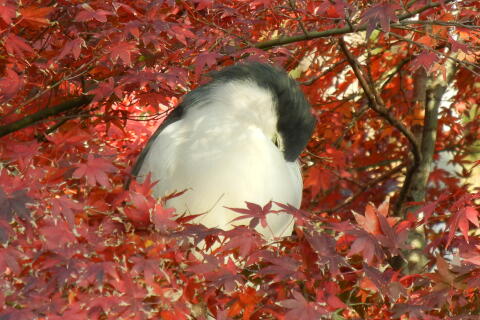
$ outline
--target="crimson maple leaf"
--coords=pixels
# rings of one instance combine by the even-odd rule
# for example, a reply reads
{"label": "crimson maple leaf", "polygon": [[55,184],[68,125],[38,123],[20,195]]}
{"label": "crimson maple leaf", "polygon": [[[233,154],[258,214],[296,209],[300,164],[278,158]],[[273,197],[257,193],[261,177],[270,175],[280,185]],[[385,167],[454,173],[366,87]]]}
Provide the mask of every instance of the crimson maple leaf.
{"label": "crimson maple leaf", "polygon": [[91,186],[95,186],[97,183],[102,186],[106,188],[110,188],[111,186],[107,173],[116,172],[117,170],[115,166],[114,167],[110,161],[101,158],[95,157],[91,154],[89,154],[86,163],[76,164],[77,169],[74,171],[73,176],[75,178],[79,178],[86,177],[87,183]]}
{"label": "crimson maple leaf", "polygon": [[101,23],[107,22],[107,16],[112,14],[111,12],[104,10],[101,9],[97,10],[92,9],[88,4],[84,4],[83,6],[85,10],[80,11],[76,16],[74,20],[79,22],[83,22],[90,21],[94,19]]}
{"label": "crimson maple leaf", "polygon": [[436,53],[432,52],[424,51],[418,55],[412,63],[412,69],[415,70],[421,67],[425,69],[427,71],[429,71],[435,62],[439,59]]}
{"label": "crimson maple leaf", "polygon": [[254,229],[258,225],[259,221],[262,227],[266,228],[268,225],[266,218],[268,213],[271,213],[272,201],[271,201],[262,207],[256,204],[246,201],[247,209],[239,208],[235,208],[225,207],[231,210],[243,214],[235,219],[231,222],[251,218],[250,225],[249,223],[250,228]]}
{"label": "crimson maple leaf", "polygon": [[211,52],[205,52],[207,53],[202,53],[197,56],[195,60],[195,73],[200,75],[202,71],[205,67],[209,68],[216,65],[217,63],[217,58],[221,57],[221,55],[217,53]]}
{"label": "crimson maple leaf", "polygon": [[12,33],[10,33],[7,37],[4,43],[5,47],[5,48],[9,54],[13,56],[18,55],[21,59],[25,58],[24,52],[31,53],[35,52],[34,51],[32,47],[22,38]]}
{"label": "crimson maple leaf", "polygon": [[113,62],[117,62],[117,60],[121,60],[122,61],[124,65],[131,66],[132,63],[131,58],[131,54],[139,52],[138,51],[138,49],[135,43],[127,42],[117,42],[119,43],[112,44],[109,49],[110,51],[110,57]]}
{"label": "crimson maple leaf", "polygon": [[20,14],[22,18],[22,21],[27,22],[29,25],[34,26],[41,25],[39,26],[49,25],[50,21],[47,18],[48,15],[56,9],[53,7],[39,7],[32,6],[28,7],[20,8]]}
{"label": "crimson maple leaf", "polygon": [[0,189],[0,209],[1,207],[0,215],[0,219],[10,222],[13,217],[15,213],[19,216],[25,220],[30,219],[30,212],[26,206],[30,202],[34,202],[27,194],[26,190],[18,190],[12,193],[7,195],[1,187]]}
{"label": "crimson maple leaf", "polygon": [[450,228],[448,236],[447,248],[449,246],[454,236],[456,230],[459,229],[462,233],[468,244],[469,238],[468,234],[469,230],[469,223],[471,223],[478,228],[480,226],[478,216],[479,218],[479,213],[473,206],[467,206],[454,213],[450,219],[448,224]]}
{"label": "crimson maple leaf", "polygon": [[164,208],[161,204],[157,204],[154,209],[151,216],[152,221],[154,224],[157,230],[164,232],[169,228],[174,228],[178,226],[178,223],[174,221],[175,215],[175,209],[171,208]]}
{"label": "crimson maple leaf", "polygon": [[385,32],[389,32],[390,28],[390,21],[399,21],[395,13],[396,10],[401,9],[400,5],[390,2],[383,2],[366,10],[362,17],[362,23],[367,23],[367,32],[366,36],[368,38],[373,30],[379,25]]}
{"label": "crimson maple leaf", "polygon": [[60,197],[51,199],[52,211],[54,215],[63,215],[71,228],[74,224],[74,214],[73,210],[80,210],[84,207],[82,205],[69,198],[65,196]]}
{"label": "crimson maple leaf", "polygon": [[328,314],[328,312],[320,303],[314,302],[310,302],[305,299],[302,294],[297,291],[293,291],[293,299],[289,299],[285,300],[279,302],[280,306],[290,309],[285,315],[285,320],[304,320],[319,319],[323,315]]}
{"label": "crimson maple leaf", "polygon": [[122,96],[121,90],[117,87],[115,87],[115,84],[113,78],[110,78],[105,81],[99,84],[96,88],[89,91],[88,94],[93,95],[94,95],[93,102],[96,102],[109,97],[114,93],[119,98],[123,97]]}
{"label": "crimson maple leaf", "polygon": [[80,55],[81,51],[81,48],[86,46],[85,40],[81,38],[74,38],[76,39],[66,41],[61,52],[60,53],[57,58],[59,60],[70,54],[76,59],[78,59]]}
{"label": "crimson maple leaf", "polygon": [[0,5],[0,17],[6,24],[10,24],[12,21],[12,19],[16,17],[16,11],[15,7],[6,3],[2,3],[2,5]]}

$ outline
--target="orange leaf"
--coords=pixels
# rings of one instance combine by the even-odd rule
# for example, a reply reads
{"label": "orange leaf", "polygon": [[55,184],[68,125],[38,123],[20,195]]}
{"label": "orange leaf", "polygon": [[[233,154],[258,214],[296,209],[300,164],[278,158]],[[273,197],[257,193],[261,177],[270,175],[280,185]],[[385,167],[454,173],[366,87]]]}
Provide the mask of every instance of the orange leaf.
{"label": "orange leaf", "polygon": [[32,25],[47,25],[51,22],[46,18],[55,8],[51,7],[45,7],[41,8],[32,6],[33,7],[28,7],[22,8],[19,10],[23,20]]}
{"label": "orange leaf", "polygon": [[429,47],[433,47],[434,46],[436,42],[435,39],[434,39],[428,35],[425,35],[414,41],[421,44],[423,44]]}
{"label": "orange leaf", "polygon": [[432,33],[437,37],[444,38],[448,38],[448,27],[440,25],[433,25],[432,28]]}
{"label": "orange leaf", "polygon": [[366,231],[372,234],[377,235],[382,233],[380,229],[380,225],[378,219],[375,207],[370,203],[368,203],[365,209],[365,216],[363,216],[355,212],[353,212],[354,216],[355,219],[360,226]]}
{"label": "orange leaf", "polygon": [[447,12],[443,14],[442,14],[439,20],[442,21],[454,21],[456,20],[454,16],[451,13]]}

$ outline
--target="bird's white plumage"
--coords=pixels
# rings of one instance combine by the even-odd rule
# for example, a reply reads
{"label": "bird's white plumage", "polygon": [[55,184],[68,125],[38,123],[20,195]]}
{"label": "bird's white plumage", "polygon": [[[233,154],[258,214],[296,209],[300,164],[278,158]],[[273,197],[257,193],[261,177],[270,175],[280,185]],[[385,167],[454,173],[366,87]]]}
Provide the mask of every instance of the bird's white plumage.
{"label": "bird's white plumage", "polygon": [[[151,171],[153,180],[160,180],[154,190],[155,196],[160,197],[187,189],[183,195],[169,200],[165,206],[176,208],[178,215],[183,213],[194,214],[206,213],[195,220],[209,227],[230,228],[234,225],[248,224],[248,221],[231,222],[239,214],[224,207],[244,208],[246,200],[263,206],[271,200],[300,207],[302,192],[302,179],[298,163],[286,161],[281,150],[272,142],[272,137],[276,137],[277,115],[271,92],[247,80],[238,80],[217,86],[203,99],[196,106],[188,108],[182,118],[165,127],[154,140],[139,172],[140,179]],[[291,234],[293,226],[292,216],[285,214],[270,214],[266,217],[270,228],[265,229],[259,226],[258,231],[268,238]]]}

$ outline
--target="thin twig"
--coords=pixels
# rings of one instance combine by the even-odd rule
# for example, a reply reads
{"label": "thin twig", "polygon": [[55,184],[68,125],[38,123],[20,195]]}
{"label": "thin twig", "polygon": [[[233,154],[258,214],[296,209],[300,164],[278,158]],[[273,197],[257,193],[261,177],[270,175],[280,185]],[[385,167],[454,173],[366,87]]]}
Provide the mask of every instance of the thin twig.
{"label": "thin twig", "polygon": [[316,81],[322,77],[333,71],[340,65],[346,62],[348,60],[344,59],[340,61],[335,63],[325,70],[323,71],[319,74],[309,79],[302,82],[300,83],[303,85],[307,86],[311,85]]}
{"label": "thin twig", "polygon": [[405,167],[405,163],[402,163],[391,170],[376,178],[367,183],[363,188],[353,194],[340,204],[332,208],[331,208],[326,209],[321,211],[329,213],[332,212],[336,212],[341,209],[353,202],[356,198],[369,189],[374,186],[377,185],[384,180],[388,178],[394,174],[400,171]]}
{"label": "thin twig", "polygon": [[[448,54],[431,48],[431,47],[404,37],[396,33],[390,31],[390,32],[387,33],[399,39],[409,43],[420,47],[426,50],[442,56],[459,64],[464,66],[466,68],[471,72],[480,77],[480,73],[474,70],[475,69],[480,69],[480,67],[478,64],[467,62],[469,61],[460,60]],[[472,68],[467,68],[470,67]]]}

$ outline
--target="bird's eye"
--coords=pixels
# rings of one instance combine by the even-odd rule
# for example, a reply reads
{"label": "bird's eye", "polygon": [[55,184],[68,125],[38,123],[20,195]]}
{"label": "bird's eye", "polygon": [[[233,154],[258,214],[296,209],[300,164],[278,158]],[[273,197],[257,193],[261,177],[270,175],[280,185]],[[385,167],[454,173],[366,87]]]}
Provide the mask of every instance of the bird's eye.
{"label": "bird's eye", "polygon": [[283,149],[283,145],[282,140],[279,134],[277,133],[275,133],[274,137],[273,135],[272,141],[278,149],[282,151]]}

